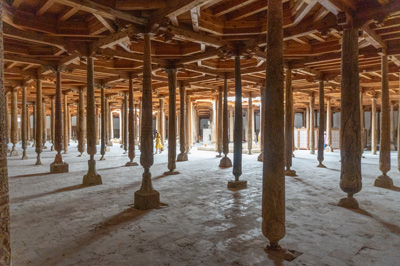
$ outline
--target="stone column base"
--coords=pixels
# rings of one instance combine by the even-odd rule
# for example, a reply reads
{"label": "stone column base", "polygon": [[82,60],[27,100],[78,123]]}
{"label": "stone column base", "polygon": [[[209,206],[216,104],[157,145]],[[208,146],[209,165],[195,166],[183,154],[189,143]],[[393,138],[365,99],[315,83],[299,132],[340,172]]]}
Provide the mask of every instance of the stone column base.
{"label": "stone column base", "polygon": [[18,151],[13,147],[11,151],[10,152],[10,157],[12,157],[19,156]]}
{"label": "stone column base", "polygon": [[258,161],[263,162],[263,152],[261,152],[258,157]]}
{"label": "stone column base", "polygon": [[138,163],[134,162],[128,162],[124,165],[127,166],[138,166]]}
{"label": "stone column base", "polygon": [[180,153],[177,157],[177,161],[188,161],[188,157],[187,153]]}
{"label": "stone column base", "polygon": [[385,175],[381,175],[375,180],[374,185],[374,186],[379,187],[391,189],[394,187],[393,181],[389,176]]}
{"label": "stone column base", "polygon": [[326,146],[325,148],[325,152],[333,152],[333,148],[330,146]]}
{"label": "stone column base", "polygon": [[54,145],[51,146],[51,151],[55,151]]}
{"label": "stone column base", "polygon": [[106,159],[103,154],[100,159],[100,161],[106,160]]}
{"label": "stone column base", "polygon": [[96,169],[96,161],[94,160],[89,160],[88,163],[88,172],[83,178],[83,185],[87,186],[98,185],[102,184],[102,180],[100,175],[97,174]]}
{"label": "stone column base", "polygon": [[229,157],[223,157],[220,162],[219,167],[226,168],[232,167],[232,163]]}
{"label": "stone column base", "polygon": [[228,188],[237,189],[242,189],[247,188],[247,181],[243,180],[236,181],[234,180],[230,180],[232,181],[228,181]]}
{"label": "stone column base", "polygon": [[322,168],[326,168],[326,166],[324,164],[320,163],[317,165],[317,167]]}
{"label": "stone column base", "polygon": [[148,192],[139,190],[134,193],[134,202],[135,208],[139,209],[140,210],[147,210],[157,208],[160,206],[160,195],[158,191],[154,190],[152,192]]}
{"label": "stone column base", "polygon": [[50,164],[50,172],[53,173],[57,174],[58,173],[68,173],[69,171],[69,165],[67,163],[63,162],[64,163],[54,163]]}
{"label": "stone column base", "polygon": [[22,160],[27,160],[28,158],[27,153],[26,155],[26,150],[24,150],[22,156]]}
{"label": "stone column base", "polygon": [[355,198],[351,197],[346,197],[348,198],[343,198],[339,201],[338,206],[351,209],[358,209],[359,207],[358,201]]}
{"label": "stone column base", "polygon": [[163,175],[176,175],[181,173],[178,171],[167,171],[163,173],[165,174]]}
{"label": "stone column base", "polygon": [[293,176],[291,177],[297,176],[296,171],[294,170],[288,169],[290,170],[285,170],[285,176]]}
{"label": "stone column base", "polygon": [[107,146],[113,146],[113,145],[112,141],[108,140],[110,141],[107,141]]}
{"label": "stone column base", "polygon": [[106,152],[110,152],[110,147],[108,146],[106,146],[105,150]]}

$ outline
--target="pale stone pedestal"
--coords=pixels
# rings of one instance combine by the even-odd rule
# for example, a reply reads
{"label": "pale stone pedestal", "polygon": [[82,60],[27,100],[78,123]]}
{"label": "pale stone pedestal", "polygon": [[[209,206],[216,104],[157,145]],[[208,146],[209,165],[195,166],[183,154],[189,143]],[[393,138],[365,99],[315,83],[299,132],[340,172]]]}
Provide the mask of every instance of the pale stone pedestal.
{"label": "pale stone pedestal", "polygon": [[57,174],[58,173],[68,173],[69,171],[69,166],[68,164],[64,162],[60,163],[56,163],[52,162],[54,163],[50,164],[50,172],[53,173]]}
{"label": "pale stone pedestal", "polygon": [[394,187],[393,181],[389,176],[385,175],[381,175],[375,180],[374,185],[374,186],[379,187],[386,188],[390,189]]}
{"label": "pale stone pedestal", "polygon": [[241,180],[237,181],[233,180],[229,181],[228,182],[228,188],[235,189],[242,189],[247,188],[247,181]]}
{"label": "pale stone pedestal", "polygon": [[220,162],[220,163],[219,167],[223,168],[227,168],[232,167],[232,163],[229,157],[223,157]]}
{"label": "pale stone pedestal", "polygon": [[263,162],[263,157],[264,159],[263,155],[263,152],[261,152],[258,157],[258,161]]}
{"label": "pale stone pedestal", "polygon": [[177,158],[178,163],[180,161],[188,161],[188,157],[187,153],[180,153]]}
{"label": "pale stone pedestal", "polygon": [[110,147],[108,146],[106,146],[105,150],[106,152],[110,152]]}
{"label": "pale stone pedestal", "polygon": [[147,210],[157,208],[160,206],[160,195],[158,191],[154,190],[150,192],[148,192],[139,190],[135,192],[134,197],[134,202],[135,208],[139,209],[140,210]]}
{"label": "pale stone pedestal", "polygon": [[97,174],[95,166],[96,165],[96,161],[94,160],[88,160],[88,172],[83,178],[83,185],[87,186],[98,185],[102,184],[102,180],[100,175]]}
{"label": "pale stone pedestal", "polygon": [[325,148],[325,152],[333,152],[333,150],[331,146],[326,146]]}
{"label": "pale stone pedestal", "polygon": [[112,141],[108,140],[110,141],[107,141],[107,146],[113,146],[113,145]]}

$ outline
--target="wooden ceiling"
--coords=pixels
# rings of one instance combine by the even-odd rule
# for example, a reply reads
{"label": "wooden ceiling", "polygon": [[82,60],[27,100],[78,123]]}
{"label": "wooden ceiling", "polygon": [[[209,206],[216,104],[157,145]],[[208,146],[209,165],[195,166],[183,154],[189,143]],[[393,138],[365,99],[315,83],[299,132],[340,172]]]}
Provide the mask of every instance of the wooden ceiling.
{"label": "wooden ceiling", "polygon": [[[51,69],[57,66],[64,66],[62,77],[63,91],[68,92],[70,104],[78,100],[77,89],[86,86],[86,56],[90,50],[95,56],[95,84],[108,84],[107,94],[115,104],[115,108],[120,108],[123,93],[127,92],[129,74],[133,77],[136,98],[139,102],[142,83],[143,32],[152,32],[153,103],[157,110],[159,97],[168,97],[166,67],[175,66],[178,70],[178,81],[186,84],[200,116],[208,116],[211,105],[207,100],[214,99],[222,86],[224,77],[228,76],[229,96],[234,96],[234,64],[232,56],[239,49],[241,57],[243,96],[259,96],[261,88],[265,86],[266,29],[268,0],[58,0],[5,0],[1,2],[3,8],[5,59],[5,84],[8,89],[22,86],[24,81],[29,86],[28,101],[35,101],[35,82],[38,72],[43,79],[43,95],[48,96],[55,94],[55,75]],[[309,101],[311,92],[318,92],[318,80],[321,76],[326,80],[325,95],[333,100],[334,109],[340,107],[340,81],[341,41],[343,18],[350,15],[360,28],[359,47],[360,86],[365,93],[364,104],[369,105],[371,96],[380,94],[381,80],[381,55],[385,53],[389,56],[389,73],[391,100],[396,103],[399,99],[400,35],[400,0],[283,0],[284,14],[284,59],[292,67],[295,109],[304,109]],[[96,97],[100,97],[100,91],[96,89]]]}

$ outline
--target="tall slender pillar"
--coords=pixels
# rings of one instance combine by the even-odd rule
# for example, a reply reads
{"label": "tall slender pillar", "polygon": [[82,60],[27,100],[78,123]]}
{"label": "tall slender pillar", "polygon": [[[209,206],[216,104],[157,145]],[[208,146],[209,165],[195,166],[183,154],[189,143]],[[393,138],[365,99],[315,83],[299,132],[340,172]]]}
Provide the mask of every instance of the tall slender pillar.
{"label": "tall slender pillar", "polygon": [[333,152],[332,143],[332,113],[331,104],[331,100],[329,97],[327,100],[327,104],[326,127],[326,146],[325,151],[328,152]]}
{"label": "tall slender pillar", "polygon": [[218,155],[215,157],[222,157],[221,153],[223,152],[223,128],[223,119],[222,100],[222,93],[223,89],[219,87],[218,92],[218,100],[217,117],[217,149]]}
{"label": "tall slender pillar", "polygon": [[63,161],[61,152],[63,149],[63,134],[65,134],[65,131],[63,131],[63,124],[62,101],[62,95],[61,76],[61,72],[56,70],[56,84],[55,105],[55,109],[54,113],[55,119],[54,128],[55,126],[54,135],[54,146],[57,153],[54,161],[50,166],[50,173],[67,173],[69,170],[69,165]]}
{"label": "tall slender pillar", "polygon": [[40,77],[37,78],[36,93],[36,121],[35,119],[36,125],[36,129],[35,144],[36,146],[35,151],[37,154],[37,158],[36,165],[42,165],[40,155],[42,151],[42,128],[43,130],[42,123],[43,118],[42,113],[42,82],[40,78]]}
{"label": "tall slender pillar", "polygon": [[31,129],[30,112],[28,103],[26,103],[26,122],[27,126],[25,127],[27,127],[26,132],[26,139],[27,141],[26,146],[31,145],[30,141],[31,139],[31,135],[30,131]]}
{"label": "tall slender pillar", "polygon": [[12,88],[11,91],[11,132],[10,139],[11,137],[11,142],[13,145],[10,154],[10,156],[18,156],[18,152],[16,146],[16,145],[18,141],[18,117],[17,98],[17,88]]}
{"label": "tall slender pillar", "polygon": [[235,56],[235,123],[234,144],[233,167],[233,174],[235,177],[235,179],[228,182],[228,188],[247,188],[247,181],[243,180],[239,180],[239,178],[242,174],[242,142],[243,126],[242,103],[242,91],[241,76],[240,57],[238,52]]}
{"label": "tall slender pillar", "polygon": [[377,122],[376,115],[377,117],[376,110],[376,98],[374,95],[372,99],[371,98],[372,103],[371,110],[371,151],[372,155],[376,155],[377,151]]}
{"label": "tall slender pillar", "polygon": [[107,99],[106,103],[107,103],[106,107],[107,111],[107,130],[108,134],[107,139],[107,146],[112,147],[113,145],[112,138],[113,140],[113,117],[111,111],[111,106],[112,104]]}
{"label": "tall slender pillar", "polygon": [[228,125],[228,99],[227,101],[228,95],[227,80],[227,76],[225,73],[224,84],[224,93],[223,120],[223,131],[222,136],[223,134],[223,150],[224,156],[221,160],[219,166],[225,168],[232,167],[232,163],[229,157],[228,158],[229,150],[229,146]]}
{"label": "tall slender pillar", "polygon": [[168,116],[168,167],[169,171],[163,173],[169,175],[174,174],[179,174],[179,172],[175,171],[176,167],[176,100],[177,68],[170,68],[166,70],[168,76],[169,96],[169,100],[168,107],[169,105]]}
{"label": "tall slender pillar", "polygon": [[100,152],[101,156],[100,160],[105,160],[105,158],[104,156],[106,152],[106,145],[107,125],[106,116],[107,118],[106,103],[105,90],[104,86],[102,86],[100,87],[101,91],[101,148]]}
{"label": "tall slender pillar", "polygon": [[388,65],[388,58],[386,54],[381,57],[382,77],[382,96],[381,113],[382,111],[381,120],[380,148],[379,159],[379,168],[382,173],[375,181],[374,185],[378,187],[389,188],[394,188],[393,181],[387,174],[391,169],[390,146],[390,117],[389,94],[389,88]]}
{"label": "tall slender pillar", "polygon": [[7,122],[7,107],[6,93],[4,85],[4,56],[3,33],[3,6],[0,4],[0,82],[0,152],[0,199],[1,197],[0,206],[1,228],[1,235],[2,241],[0,247],[0,260],[4,266],[11,266],[11,253],[10,222],[10,212],[8,179],[7,156],[8,145]]}
{"label": "tall slender pillar", "polygon": [[161,144],[162,146],[161,151],[164,151],[164,145],[165,135],[164,131],[165,121],[164,104],[164,97],[160,97],[162,98],[159,98],[159,103],[160,107],[159,118],[158,123],[159,121],[158,130],[158,131],[161,137]]}
{"label": "tall slender pillar", "polygon": [[394,104],[392,101],[390,104],[390,141],[391,143],[390,148],[391,150],[395,150],[395,129],[394,112]]}
{"label": "tall slender pillar", "polygon": [[364,115],[363,96],[364,96],[362,88],[361,87],[360,94],[360,115],[361,133],[361,153],[362,155],[364,151],[365,139],[365,130]]}
{"label": "tall slender pillar", "polygon": [[124,121],[124,107],[125,109],[124,103],[122,103],[121,108],[121,112],[119,114],[119,137],[121,146],[119,147],[124,148],[124,126],[125,128]]}
{"label": "tall slender pillar", "polygon": [[63,106],[64,110],[63,121],[64,122],[63,129],[64,130],[63,139],[64,143],[63,144],[64,154],[66,154],[68,153],[69,137],[68,138],[69,133],[68,130],[69,132],[68,119],[69,121],[68,114],[68,97],[67,92],[64,92],[63,99],[64,101]]}
{"label": "tall slender pillar", "polygon": [[132,82],[132,78],[130,75],[129,80],[129,131],[128,135],[129,137],[128,152],[128,156],[130,160],[130,161],[126,163],[126,166],[135,166],[139,165],[137,163],[133,161],[135,157],[135,152],[136,122],[136,108],[134,104],[134,90]]}
{"label": "tall slender pillar", "polygon": [[264,150],[263,152],[264,146],[264,131],[265,131],[264,127],[265,125],[264,121],[265,99],[265,86],[262,86],[260,90],[261,99],[260,114],[260,150],[261,152],[259,156],[258,157],[258,161],[259,161],[263,162],[264,158]]}
{"label": "tall slender pillar", "polygon": [[327,168],[326,167],[323,163],[324,157],[324,139],[325,123],[324,119],[325,115],[325,108],[324,87],[324,81],[320,79],[319,84],[319,117],[318,138],[318,156],[317,158],[319,163],[317,167],[323,168]]}
{"label": "tall slender pillar", "polygon": [[96,169],[96,162],[94,159],[95,154],[97,153],[96,142],[95,116],[95,104],[94,81],[94,61],[93,57],[88,56],[87,59],[87,103],[86,108],[87,112],[86,117],[87,121],[86,124],[87,148],[87,152],[90,156],[90,160],[88,162],[88,172],[83,178],[83,185],[89,186],[102,184],[101,176],[97,174]]}
{"label": "tall slender pillar", "polygon": [[232,142],[233,144],[234,138],[234,111],[232,108],[229,112],[229,142]]}
{"label": "tall slender pillar", "polygon": [[358,58],[358,38],[359,28],[345,28],[343,32],[342,43],[342,63],[341,74],[342,78],[341,83],[341,125],[340,129],[341,153],[341,168],[340,187],[344,192],[348,194],[347,198],[342,198],[339,203],[339,206],[358,209],[358,201],[352,196],[361,190],[362,186],[361,177],[361,137],[360,114],[360,100]]}
{"label": "tall slender pillar", "polygon": [[139,138],[138,149],[141,150],[141,134],[142,118],[142,97],[140,97],[139,100],[139,126],[138,124],[139,130],[138,128],[139,133],[138,134]]}
{"label": "tall slender pillar", "polygon": [[152,185],[150,169],[154,162],[153,147],[153,140],[152,97],[152,80],[151,51],[151,42],[149,33],[144,34],[144,35],[144,49],[143,72],[143,77],[142,108],[141,113],[142,117],[141,124],[141,152],[140,163],[144,169],[144,172],[142,178],[142,185],[140,189],[134,193],[134,200],[135,208],[145,210],[160,207],[160,193],[154,189]]}
{"label": "tall slender pillar", "polygon": [[134,143],[137,144],[139,143],[139,138],[138,140],[139,134],[139,130],[140,132],[138,124],[138,111],[137,111],[139,107],[138,103],[137,105],[136,103],[134,106],[134,130],[135,132]]}
{"label": "tall slender pillar", "polygon": [[315,99],[314,92],[311,93],[310,106],[310,152],[311,154],[315,154],[315,111],[314,113],[315,107]]}
{"label": "tall slender pillar", "polygon": [[21,125],[21,137],[23,153],[22,156],[22,160],[24,160],[28,159],[26,152],[27,146],[27,121],[27,97],[26,93],[27,87],[25,83],[25,81],[22,88],[22,98]]}
{"label": "tall slender pillar", "polygon": [[127,94],[125,91],[124,95],[123,114],[123,138],[124,150],[124,154],[127,154],[128,152],[128,101]]}
{"label": "tall slender pillar", "polygon": [[42,100],[42,111],[43,117],[42,124],[43,128],[42,137],[42,141],[43,149],[47,149],[46,143],[47,141],[47,123],[46,108],[44,98]]}
{"label": "tall slender pillar", "polygon": [[179,89],[180,99],[180,116],[179,114],[180,121],[179,125],[180,125],[179,129],[180,133],[179,132],[180,138],[179,137],[180,144],[180,153],[177,158],[177,161],[188,161],[188,155],[186,151],[186,134],[185,123],[186,125],[185,118],[185,88],[181,82]]}
{"label": "tall slender pillar", "polygon": [[305,121],[306,123],[306,128],[308,136],[307,141],[307,150],[310,150],[310,138],[311,140],[310,135],[310,107],[309,103],[307,104],[306,102],[305,106],[306,104],[306,111],[305,109],[306,117]]}
{"label": "tall slender pillar", "polygon": [[[398,169],[400,172],[400,96],[399,98],[398,108],[398,112],[397,123],[398,121],[397,128],[397,153]],[[399,88],[400,86],[400,79],[399,81]],[[399,95],[400,93],[400,87],[399,89]]]}
{"label": "tall slender pillar", "polygon": [[100,143],[100,122],[99,124],[100,114],[99,109],[96,105],[96,138],[97,136],[96,141],[96,145],[99,145]]}
{"label": "tall slender pillar", "polygon": [[[185,124],[186,126],[186,143],[185,141],[186,147],[186,153],[189,154],[190,150],[190,136],[191,118],[191,103],[190,105],[191,100],[190,96],[188,92],[186,92],[186,102],[185,100],[186,106]],[[215,130],[215,127],[212,129]]]}
{"label": "tall slender pillar", "polygon": [[252,152],[253,142],[254,136],[253,138],[254,132],[254,123],[253,125],[254,118],[254,114],[253,101],[251,93],[249,93],[248,112],[248,135],[247,137],[248,141],[248,154],[250,155],[254,154]]}
{"label": "tall slender pillar", "polygon": [[79,95],[78,110],[78,115],[79,117],[77,129],[78,143],[78,150],[80,153],[79,157],[80,156],[85,152],[85,114],[84,107],[85,109],[84,102],[84,88],[79,88],[78,91]]}
{"label": "tall slender pillar", "polygon": [[51,142],[51,144],[52,142],[51,151],[55,151],[54,142],[55,142],[54,137],[55,130],[54,129],[55,119],[54,112],[55,108],[54,103],[54,96],[51,96],[50,99],[51,104],[50,125]]}
{"label": "tall slender pillar", "polygon": [[286,165],[285,176],[296,176],[296,171],[291,169],[292,165],[293,144],[292,139],[293,141],[293,101],[292,78],[292,73],[289,65],[286,71],[286,92],[285,97],[286,95],[285,103],[286,101],[285,108],[286,106],[285,115],[286,113],[285,122],[285,161]]}
{"label": "tall slender pillar", "polygon": [[8,147],[8,143],[10,142],[11,128],[11,123],[9,111],[9,98],[8,96],[10,93],[6,91],[5,96],[5,103],[6,109],[5,107],[6,125],[6,134],[7,152],[9,152],[10,151]]}
{"label": "tall slender pillar", "polygon": [[33,123],[32,129],[33,133],[32,140],[33,138],[33,142],[32,147],[36,147],[36,105],[34,101],[32,104],[33,113],[32,117]]}

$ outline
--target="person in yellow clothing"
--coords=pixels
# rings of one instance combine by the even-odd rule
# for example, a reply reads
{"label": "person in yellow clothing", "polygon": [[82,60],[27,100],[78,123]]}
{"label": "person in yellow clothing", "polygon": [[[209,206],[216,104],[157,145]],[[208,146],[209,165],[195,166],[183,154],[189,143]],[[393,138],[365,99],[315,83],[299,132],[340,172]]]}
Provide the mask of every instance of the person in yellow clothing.
{"label": "person in yellow clothing", "polygon": [[162,147],[161,140],[161,136],[158,131],[156,131],[156,135],[155,139],[156,143],[156,147],[155,145],[156,150],[155,154],[157,154],[157,152],[161,153],[161,150],[163,146]]}

